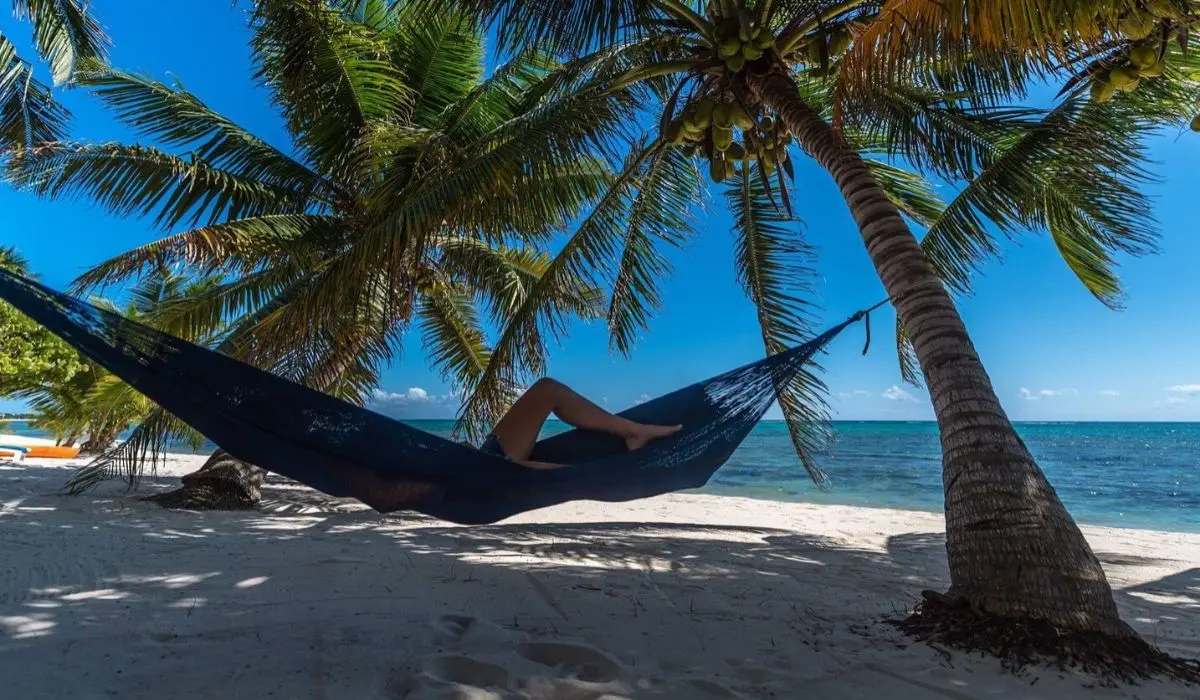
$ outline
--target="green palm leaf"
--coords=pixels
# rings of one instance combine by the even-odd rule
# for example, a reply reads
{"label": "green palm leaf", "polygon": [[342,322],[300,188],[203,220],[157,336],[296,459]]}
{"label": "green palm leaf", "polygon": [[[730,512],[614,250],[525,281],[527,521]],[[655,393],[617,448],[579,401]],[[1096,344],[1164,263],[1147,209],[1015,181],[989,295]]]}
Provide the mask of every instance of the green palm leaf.
{"label": "green palm leaf", "polygon": [[38,51],[50,62],[54,84],[62,84],[71,79],[79,63],[90,60],[104,60],[109,42],[100,25],[89,12],[87,3],[80,0],[13,0],[14,10],[19,19],[32,21],[34,29],[34,38]]}
{"label": "green palm leaf", "polygon": [[443,112],[469,95],[483,76],[485,59],[483,41],[476,27],[466,19],[450,15],[423,17],[419,22],[405,17],[388,36],[394,64],[402,68],[405,83],[411,87],[415,101],[412,122],[423,127],[434,128],[440,123]]}
{"label": "green palm leaf", "polygon": [[302,211],[306,203],[293,192],[215,168],[198,157],[186,159],[149,147],[114,144],[89,145],[48,144],[16,152],[8,164],[7,177],[16,184],[44,197],[87,197],[119,216],[154,216],[156,226],[168,229],[183,223],[193,226],[203,221],[215,223],[223,219]]}
{"label": "green palm leaf", "polygon": [[292,135],[324,173],[336,175],[346,154],[352,152],[357,140],[370,123],[408,118],[415,98],[399,69],[391,62],[388,44],[382,34],[368,25],[346,21],[340,10],[305,0],[257,0],[251,22],[254,33],[251,44],[260,80],[273,89],[275,102],[282,108]]}
{"label": "green palm leaf", "polygon": [[[809,282],[816,276],[812,267],[813,253],[796,228],[796,222],[780,212],[750,168],[739,165],[724,195],[735,218],[736,249],[734,259],[738,279],[755,306],[766,353],[775,354],[814,337],[815,306],[810,300],[812,292]],[[795,378],[776,388],[777,399],[789,428],[790,435],[804,468],[816,483],[823,484],[828,478],[816,462],[816,453],[826,446],[830,437],[825,385],[818,376],[819,366],[807,365]]]}
{"label": "green palm leaf", "polygon": [[52,98],[49,88],[34,78],[32,68],[21,59],[7,38],[0,34],[0,155],[22,145],[27,147],[39,143],[59,140],[66,137],[68,115],[65,109]]}
{"label": "green palm leaf", "polygon": [[117,117],[143,135],[151,138],[161,145],[192,150],[199,158],[220,169],[304,196],[307,192],[323,204],[332,204],[337,195],[337,188],[303,165],[208,107],[197,97],[183,89],[181,85],[169,86],[149,78],[105,67],[80,72],[79,83],[90,87],[100,100],[115,111]]}
{"label": "green palm leaf", "polygon": [[692,207],[701,199],[701,181],[694,159],[683,154],[679,149],[651,144],[652,154],[637,169],[636,177],[626,180],[628,187],[624,193],[624,211],[604,223],[624,228],[618,235],[622,238],[607,316],[611,348],[625,355],[631,354],[637,333],[647,328],[654,310],[661,304],[658,286],[673,271],[662,251],[663,246],[680,248],[694,235]]}

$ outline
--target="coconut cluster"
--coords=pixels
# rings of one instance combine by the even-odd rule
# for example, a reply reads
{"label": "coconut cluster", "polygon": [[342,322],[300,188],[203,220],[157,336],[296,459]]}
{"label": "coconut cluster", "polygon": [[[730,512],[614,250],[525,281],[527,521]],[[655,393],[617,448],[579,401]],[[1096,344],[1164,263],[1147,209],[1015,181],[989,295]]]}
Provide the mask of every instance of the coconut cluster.
{"label": "coconut cluster", "polygon": [[710,161],[710,174],[714,182],[722,182],[732,171],[737,162],[759,162],[764,173],[770,175],[788,160],[787,146],[792,143],[792,137],[778,126],[776,119],[768,114],[756,119],[739,100],[730,95],[710,94],[694,101],[678,116],[670,122],[662,137],[669,143],[682,148],[690,155],[703,155]]}

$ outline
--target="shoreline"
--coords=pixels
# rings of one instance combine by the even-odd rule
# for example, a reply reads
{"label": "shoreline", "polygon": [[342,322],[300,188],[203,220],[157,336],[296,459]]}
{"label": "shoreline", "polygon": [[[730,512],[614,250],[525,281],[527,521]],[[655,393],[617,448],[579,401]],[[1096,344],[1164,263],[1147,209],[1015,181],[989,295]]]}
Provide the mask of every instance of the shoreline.
{"label": "shoreline", "polygon": [[[73,498],[57,493],[70,472],[66,462],[0,467],[0,544],[7,558],[0,570],[0,674],[15,697],[160,697],[163,677],[181,697],[289,697],[517,700],[718,700],[807,696],[839,700],[886,695],[903,700],[943,697],[965,700],[1005,697],[1061,700],[1195,697],[1195,688],[1157,682],[1105,689],[1086,676],[1037,666],[1013,676],[992,659],[940,652],[901,636],[886,620],[902,617],[924,589],[944,590],[948,583],[942,515],[882,508],[778,502],[766,509],[758,498],[685,493],[620,504],[580,501],[526,513],[492,526],[456,526],[407,512],[382,517],[353,500],[332,498],[278,477],[264,484],[262,507],[249,511],[169,511],[130,495],[119,482]],[[1103,563],[1125,620],[1170,653],[1200,657],[1200,535],[1086,526],[1084,533]],[[199,467],[203,456],[172,457],[137,495],[173,488],[174,477]],[[56,674],[42,672],[47,658],[55,659]]]}
{"label": "shoreline", "polygon": [[[701,489],[679,492],[683,494],[717,498],[746,499],[755,502],[805,506],[855,508],[931,515],[944,519],[944,510],[932,510],[915,506],[911,508],[901,504],[878,504],[859,502],[829,502],[783,498],[775,498],[763,495],[730,492],[733,488],[723,485],[715,486],[711,484]],[[1166,527],[1157,527],[1140,524],[1114,524],[1110,522],[1099,522],[1071,513],[1079,527],[1103,529],[1196,535],[1200,536],[1200,529],[1171,529],[1168,523]],[[160,465],[156,475],[161,478],[177,477],[194,470],[202,464],[206,455],[179,453],[166,453],[166,465]],[[55,460],[39,459],[33,464],[56,467],[83,464],[81,460]],[[144,483],[148,485],[155,477],[148,475]],[[278,475],[271,475],[270,479],[279,481]],[[0,443],[4,442],[5,435],[0,434]],[[22,440],[22,436],[10,436]]]}

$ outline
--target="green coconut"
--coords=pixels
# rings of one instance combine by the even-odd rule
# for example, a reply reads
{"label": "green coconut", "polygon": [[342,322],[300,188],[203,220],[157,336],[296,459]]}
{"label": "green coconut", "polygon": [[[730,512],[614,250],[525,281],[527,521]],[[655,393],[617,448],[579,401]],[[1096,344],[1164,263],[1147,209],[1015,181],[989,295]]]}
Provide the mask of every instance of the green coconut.
{"label": "green coconut", "polygon": [[1156,63],[1159,58],[1159,51],[1157,46],[1145,43],[1136,46],[1130,51],[1129,58],[1130,62],[1135,66],[1140,69],[1148,67]]}
{"label": "green coconut", "polygon": [[662,136],[664,141],[673,145],[680,145],[684,143],[686,136],[681,120],[673,120],[668,125]]}
{"label": "green coconut", "polygon": [[1138,87],[1140,83],[1140,79],[1134,79],[1133,81],[1119,86],[1115,86],[1117,90],[1128,93],[1133,92]]}
{"label": "green coconut", "polygon": [[732,130],[714,125],[712,129],[712,135],[713,145],[717,150],[724,151],[732,145],[733,139]]}
{"label": "green coconut", "polygon": [[722,58],[728,58],[741,52],[742,48],[742,42],[736,37],[731,37],[721,42],[718,47],[718,55]]}
{"label": "green coconut", "polygon": [[726,178],[727,174],[726,161],[722,158],[714,158],[710,160],[710,176],[714,183],[722,183]]}
{"label": "green coconut", "polygon": [[823,38],[819,37],[815,37],[807,46],[807,63],[814,65],[819,65],[821,62],[823,43]]}
{"label": "green coconut", "polygon": [[1190,126],[1193,131],[1200,132],[1200,114],[1197,114],[1192,120]]}
{"label": "green coconut", "polygon": [[725,65],[727,70],[731,73],[738,73],[744,68],[746,60],[740,53],[725,59]]}
{"label": "green coconut", "polygon": [[1131,66],[1120,66],[1112,69],[1109,73],[1109,80],[1114,87],[1118,89],[1124,90],[1127,85],[1138,82],[1138,74],[1135,68]]}
{"label": "green coconut", "polygon": [[1165,70],[1166,65],[1165,61],[1159,61],[1148,67],[1139,70],[1139,74],[1143,77],[1160,77]]}
{"label": "green coconut", "polygon": [[1134,11],[1118,22],[1118,27],[1121,33],[1133,40],[1138,41],[1145,39],[1152,33],[1156,25],[1155,18],[1149,14],[1144,14],[1139,11]]}
{"label": "green coconut", "polygon": [[732,117],[733,119],[733,125],[742,130],[751,129],[755,124],[753,119],[740,102],[734,102]]}
{"label": "green coconut", "polygon": [[761,58],[763,54],[763,50],[754,44],[750,43],[743,45],[741,54],[746,60],[751,61]]}
{"label": "green coconut", "polygon": [[840,56],[847,51],[852,40],[852,35],[849,29],[844,26],[840,26],[831,33],[829,40],[829,55],[836,56]]}
{"label": "green coconut", "polygon": [[747,154],[744,145],[736,141],[731,143],[725,150],[726,159],[734,160],[743,160]]}
{"label": "green coconut", "polygon": [[1116,89],[1112,83],[1100,81],[1095,81],[1091,84],[1090,93],[1091,99],[1096,102],[1101,103],[1109,101],[1115,93]]}
{"label": "green coconut", "polygon": [[714,108],[711,115],[712,126],[730,130],[733,126],[733,118],[734,108],[732,103],[721,103]]}
{"label": "green coconut", "polygon": [[754,43],[756,46],[764,51],[774,48],[776,45],[776,38],[768,31],[762,31],[754,39]]}
{"label": "green coconut", "polygon": [[1144,4],[1146,8],[1153,16],[1161,18],[1178,18],[1180,15],[1178,8],[1168,0],[1145,0]]}
{"label": "green coconut", "polygon": [[769,132],[773,130],[775,126],[775,121],[770,115],[764,116],[760,124],[761,127],[764,131]]}

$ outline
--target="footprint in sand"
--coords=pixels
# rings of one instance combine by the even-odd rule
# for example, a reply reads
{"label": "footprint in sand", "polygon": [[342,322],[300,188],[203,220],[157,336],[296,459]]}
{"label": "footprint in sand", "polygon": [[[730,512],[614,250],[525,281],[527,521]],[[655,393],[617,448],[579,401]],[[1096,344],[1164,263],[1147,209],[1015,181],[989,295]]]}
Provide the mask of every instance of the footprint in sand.
{"label": "footprint in sand", "polygon": [[542,665],[572,673],[580,680],[591,683],[607,683],[618,679],[620,675],[620,663],[597,649],[586,645],[555,642],[531,642],[522,644],[517,647],[517,653],[529,660]]}
{"label": "footprint in sand", "polygon": [[512,643],[513,635],[499,626],[474,617],[450,614],[439,616],[433,624],[437,641],[444,644],[459,647],[486,646],[506,646]]}
{"label": "footprint in sand", "polygon": [[478,688],[506,688],[509,682],[509,675],[506,669],[498,665],[482,661],[466,656],[444,656],[433,659],[426,665],[425,672],[435,679],[464,686]]}

